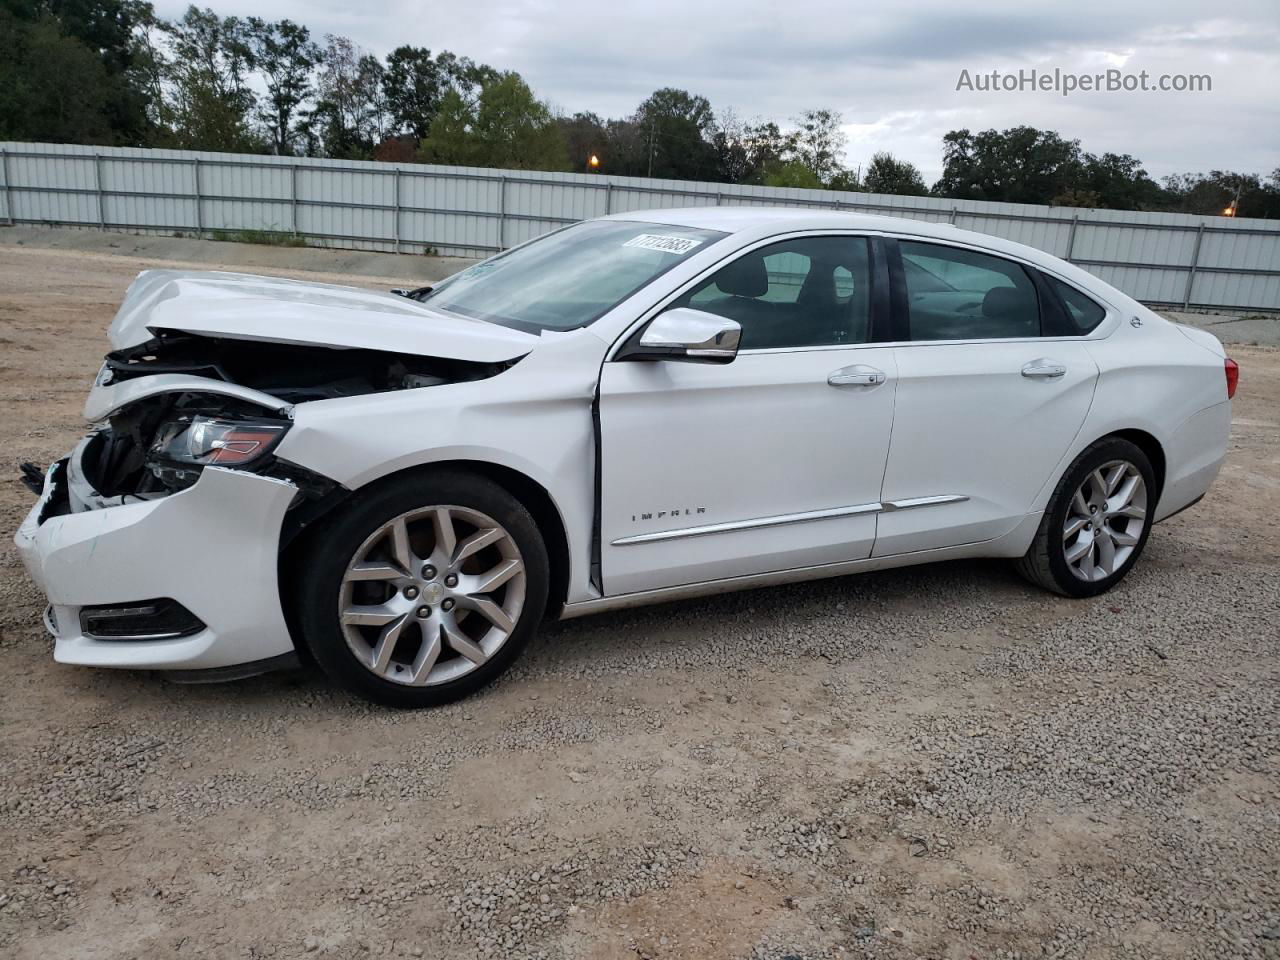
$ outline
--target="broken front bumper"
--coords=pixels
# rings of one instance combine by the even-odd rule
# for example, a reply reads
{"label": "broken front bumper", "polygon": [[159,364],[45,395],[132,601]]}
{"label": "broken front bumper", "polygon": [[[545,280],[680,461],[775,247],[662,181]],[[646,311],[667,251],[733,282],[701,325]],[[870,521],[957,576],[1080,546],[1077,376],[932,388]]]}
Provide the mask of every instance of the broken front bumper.
{"label": "broken front bumper", "polygon": [[[193,486],[166,497],[74,512],[59,507],[67,472],[61,461],[46,473],[43,492],[14,537],[24,565],[51,602],[45,621],[55,638],[54,657],[60,663],[136,669],[200,670],[229,667],[278,657],[294,651],[282,609],[277,569],[280,534],[285,514],[298,489],[291,482],[224,468],[207,467]],[[81,608],[100,605],[121,606],[159,598],[175,600],[204,624],[198,632],[175,639],[115,640],[86,636],[81,626]]]}

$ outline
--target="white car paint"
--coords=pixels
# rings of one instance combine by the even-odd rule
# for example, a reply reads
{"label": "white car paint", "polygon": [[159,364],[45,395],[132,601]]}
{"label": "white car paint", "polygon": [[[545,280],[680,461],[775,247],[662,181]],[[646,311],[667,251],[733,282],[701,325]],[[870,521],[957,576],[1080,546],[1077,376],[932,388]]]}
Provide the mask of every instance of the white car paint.
{"label": "white car paint", "polygon": [[435,311],[401,296],[338,286],[223,272],[152,270],[138,275],[107,333],[114,350],[145,344],[161,329],[218,337],[392,351],[483,362],[500,362],[524,355],[538,342],[535,336],[492,324]]}
{"label": "white car paint", "polygon": [[[463,460],[518,474],[545,491],[562,529],[568,553],[563,616],[700,593],[958,557],[1020,556],[1027,550],[1057,480],[1076,455],[1093,441],[1116,431],[1141,430],[1159,441],[1167,462],[1159,518],[1203,496],[1223,461],[1230,419],[1219,344],[1209,334],[1182,331],[1099,279],[1042,251],[942,224],[801,209],[699,208],[630,213],[608,218],[725,231],[725,239],[703,245],[585,328],[537,335],[449,314],[389,294],[239,275],[154,271],[134,282],[109,333],[115,349],[146,343],[159,329],[231,338],[385,350],[470,361],[516,362],[499,375],[472,381],[275,406],[294,422],[275,454],[353,491],[410,467]],[[744,251],[784,237],[832,234],[909,238],[976,248],[1037,268],[1083,290],[1106,308],[1106,319],[1086,336],[964,342],[885,342],[742,352],[727,366],[618,359],[622,343],[686,289]],[[38,523],[39,503],[15,538],[26,565],[51,598],[57,620],[56,659],[103,666],[196,668],[268,659],[287,647],[273,566],[288,483],[230,470],[207,470],[193,488],[158,500],[76,511]],[[167,645],[90,641],[71,628],[80,605],[139,599],[171,595],[202,616],[208,631]],[[194,386],[157,376],[94,389],[85,411],[93,420],[155,392]],[[828,376],[851,367],[883,373],[882,383],[844,387],[829,385]],[[1028,380],[1021,369],[1042,360],[1065,367],[1061,379]],[[217,515],[228,519],[197,551],[188,545]],[[209,391],[229,392],[227,384],[206,380]],[[247,617],[262,625],[254,641]]]}

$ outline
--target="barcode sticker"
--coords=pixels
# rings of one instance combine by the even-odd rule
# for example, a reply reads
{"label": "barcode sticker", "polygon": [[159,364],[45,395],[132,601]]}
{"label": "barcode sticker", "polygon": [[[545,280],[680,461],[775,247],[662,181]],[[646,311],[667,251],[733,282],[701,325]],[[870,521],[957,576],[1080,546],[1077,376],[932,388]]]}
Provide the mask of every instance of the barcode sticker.
{"label": "barcode sticker", "polygon": [[683,255],[702,243],[700,239],[663,235],[643,234],[632,238],[624,243],[623,247],[636,247]]}

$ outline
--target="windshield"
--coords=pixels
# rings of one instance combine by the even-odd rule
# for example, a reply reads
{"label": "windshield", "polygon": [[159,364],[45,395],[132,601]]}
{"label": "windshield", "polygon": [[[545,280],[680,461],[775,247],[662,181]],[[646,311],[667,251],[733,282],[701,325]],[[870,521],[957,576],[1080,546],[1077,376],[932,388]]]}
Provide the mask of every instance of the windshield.
{"label": "windshield", "polygon": [[575,224],[468,268],[437,285],[422,301],[436,308],[470,317],[529,330],[566,330],[587,325],[688,256],[727,235],[722,232],[646,222],[596,220]]}

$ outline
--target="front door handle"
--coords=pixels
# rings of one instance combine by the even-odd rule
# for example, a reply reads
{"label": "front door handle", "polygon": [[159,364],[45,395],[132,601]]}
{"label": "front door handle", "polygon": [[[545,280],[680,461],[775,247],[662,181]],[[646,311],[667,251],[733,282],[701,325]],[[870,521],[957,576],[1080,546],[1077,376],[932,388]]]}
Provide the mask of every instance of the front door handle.
{"label": "front door handle", "polygon": [[830,374],[827,381],[829,385],[840,387],[850,386],[869,387],[877,386],[886,382],[886,376],[883,371],[865,364],[857,364],[839,369]]}
{"label": "front door handle", "polygon": [[1021,373],[1024,378],[1033,379],[1055,379],[1063,377],[1066,372],[1066,367],[1059,362],[1046,358],[1039,358],[1028,363],[1022,367]]}

